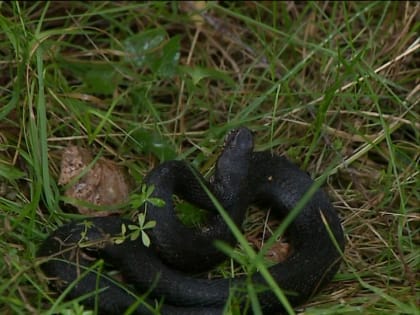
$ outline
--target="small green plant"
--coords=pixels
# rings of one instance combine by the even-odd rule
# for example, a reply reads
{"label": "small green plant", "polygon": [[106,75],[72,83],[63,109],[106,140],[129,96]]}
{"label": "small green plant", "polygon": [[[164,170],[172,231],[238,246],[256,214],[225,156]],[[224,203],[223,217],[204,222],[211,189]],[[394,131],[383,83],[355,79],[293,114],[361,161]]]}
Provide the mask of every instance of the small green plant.
{"label": "small green plant", "polygon": [[[324,186],[341,215],[347,238],[345,261],[333,282],[305,308],[305,314],[397,314],[418,315],[418,283],[416,276],[419,263],[418,236],[418,194],[419,130],[418,63],[415,57],[420,47],[418,18],[420,7],[416,1],[244,2],[207,2],[206,7],[197,11],[181,2],[87,2],[2,1],[0,7],[0,180],[0,267],[0,314],[67,314],[88,315],[89,311],[77,307],[80,298],[65,303],[63,296],[50,298],[46,278],[32,268],[37,248],[62,220],[55,211],[59,208],[60,192],[54,179],[60,160],[57,150],[72,143],[103,148],[105,155],[128,167],[138,182],[150,166],[149,161],[188,160],[207,174],[214,162],[222,137],[227,130],[244,125],[257,132],[256,149],[272,151],[286,156],[316,178],[332,167]],[[139,238],[150,231],[150,220],[143,214],[108,238],[90,230],[92,221],[81,227],[78,247],[97,248],[116,239]],[[132,205],[152,212],[151,206],[161,203],[152,187],[142,187],[132,199]],[[214,275],[230,277],[245,270],[229,262],[219,266]],[[247,269],[259,267],[261,254],[240,251]],[[197,215],[189,205],[174,199],[180,219]],[[256,315],[255,289],[249,284],[249,304]]]}
{"label": "small green plant", "polygon": [[90,221],[88,220],[84,220],[79,224],[83,225],[84,228],[82,232],[81,233],[81,237],[79,241],[78,242],[78,246],[81,248],[88,247],[92,246],[92,242],[89,242],[89,238],[87,234],[89,228],[90,229],[93,225],[94,224]]}
{"label": "small green plant", "polygon": [[72,308],[61,311],[60,314],[65,315],[93,315],[94,313],[94,312],[89,310],[85,310],[84,306],[77,303],[72,303]]}
{"label": "small green plant", "polygon": [[[151,246],[150,245],[150,239],[145,230],[155,227],[156,223],[155,221],[150,221],[146,222],[146,217],[144,211],[137,216],[138,220],[138,224],[127,224],[129,225],[122,224],[121,229],[121,234],[118,238],[114,239],[115,244],[120,244],[128,238],[132,241],[138,239],[141,234],[142,243],[147,247]],[[129,232],[127,235],[127,229]]]}
{"label": "small green plant", "polygon": [[165,205],[165,201],[159,198],[151,197],[154,190],[154,186],[152,185],[148,186],[144,184],[141,187],[141,193],[132,195],[130,203],[133,208],[141,208],[144,204],[144,212],[139,213],[137,217],[138,221],[138,224],[127,224],[129,225],[122,224],[121,229],[121,236],[114,239],[115,244],[120,244],[128,238],[131,240],[136,240],[141,236],[142,241],[145,246],[148,247],[150,246],[150,239],[145,230],[155,227],[156,223],[155,221],[150,221],[146,222],[146,218],[147,204],[149,203],[153,205],[158,207],[162,207]]}
{"label": "small green plant", "polygon": [[137,209],[144,205],[146,211],[147,207],[148,202],[149,203],[153,205],[158,207],[162,207],[165,205],[165,201],[161,199],[155,197],[151,197],[153,193],[155,187],[152,185],[148,186],[144,183],[141,187],[141,193],[139,194],[133,194],[130,199],[130,204],[132,208]]}

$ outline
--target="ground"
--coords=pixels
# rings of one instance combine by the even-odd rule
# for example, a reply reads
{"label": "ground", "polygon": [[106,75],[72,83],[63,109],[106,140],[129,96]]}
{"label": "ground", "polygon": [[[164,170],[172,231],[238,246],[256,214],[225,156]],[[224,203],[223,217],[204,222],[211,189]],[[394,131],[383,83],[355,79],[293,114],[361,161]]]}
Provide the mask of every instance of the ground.
{"label": "ground", "polygon": [[51,295],[36,258],[37,247],[53,229],[77,214],[66,212],[68,200],[58,183],[62,150],[71,144],[88,148],[94,156],[107,158],[128,171],[134,182],[139,183],[147,172],[160,162],[176,158],[188,160],[204,174],[209,174],[228,130],[245,125],[256,132],[256,148],[286,156],[316,179],[327,174],[324,186],[343,220],[347,245],[342,266],[331,285],[297,312],[308,314],[419,314],[419,279],[417,271],[420,264],[419,235],[419,120],[419,2],[368,2],[46,2],[0,2],[0,271],[0,313],[5,314],[83,314],[76,302],[64,302]]}

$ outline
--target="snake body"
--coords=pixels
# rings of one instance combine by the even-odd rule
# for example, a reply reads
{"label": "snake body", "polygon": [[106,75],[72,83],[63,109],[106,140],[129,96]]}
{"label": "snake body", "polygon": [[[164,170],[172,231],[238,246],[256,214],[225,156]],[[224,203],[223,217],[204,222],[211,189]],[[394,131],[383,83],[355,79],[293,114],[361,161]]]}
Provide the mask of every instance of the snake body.
{"label": "snake body", "polygon": [[[286,217],[314,183],[310,176],[286,159],[266,151],[254,152],[253,135],[247,128],[238,128],[227,136],[224,148],[216,163],[215,173],[211,181],[206,181],[197,171],[184,161],[170,161],[163,163],[150,172],[145,179],[145,184],[154,186],[153,196],[166,202],[162,208],[150,203],[146,204],[146,221],[156,221],[156,226],[147,232],[151,239],[151,247],[145,247],[140,239],[127,239],[117,245],[114,238],[121,234],[121,226],[132,224],[130,220],[117,217],[99,217],[71,222],[60,227],[45,240],[39,249],[38,256],[47,258],[41,265],[45,274],[54,279],[52,283],[58,291],[66,290],[67,298],[73,299],[83,296],[82,302],[89,308],[97,309],[99,314],[121,314],[130,307],[134,314],[154,314],[148,305],[158,301],[160,313],[173,315],[198,314],[221,315],[233,291],[238,299],[239,307],[246,313],[246,287],[250,280],[259,289],[256,294],[264,314],[272,314],[283,310],[283,306],[272,290],[267,290],[266,279],[257,271],[249,278],[243,276],[230,279],[207,279],[194,277],[186,273],[204,271],[227,258],[214,244],[215,239],[234,246],[236,240],[211,197],[213,195],[236,225],[241,226],[247,207],[252,204],[271,209],[272,213],[280,217]],[[340,251],[344,251],[344,235],[338,215],[326,195],[321,189],[317,189],[288,226],[287,235],[293,251],[286,260],[269,268],[270,273],[293,306],[303,303],[329,282],[337,271],[341,260]],[[201,227],[187,227],[181,224],[174,210],[173,194],[208,211],[208,221]],[[131,290],[96,272],[92,266],[98,258],[120,271]]]}

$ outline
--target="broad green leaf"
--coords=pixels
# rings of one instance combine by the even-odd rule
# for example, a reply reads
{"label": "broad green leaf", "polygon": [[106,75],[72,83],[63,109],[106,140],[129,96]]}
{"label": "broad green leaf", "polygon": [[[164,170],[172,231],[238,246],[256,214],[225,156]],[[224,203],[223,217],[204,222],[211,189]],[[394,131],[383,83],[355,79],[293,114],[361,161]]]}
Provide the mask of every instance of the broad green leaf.
{"label": "broad green leaf", "polygon": [[162,161],[170,160],[175,159],[177,155],[171,143],[170,143],[157,132],[151,130],[139,129],[132,133],[132,137],[136,140],[137,146],[133,148],[141,153],[152,153],[158,158]]}
{"label": "broad green leaf", "polygon": [[156,75],[164,77],[171,77],[177,74],[178,66],[180,55],[180,37],[176,36],[168,40],[168,34],[162,29],[151,29],[127,38],[124,42],[125,49],[128,54],[128,61],[133,62],[138,67],[147,67]]}
{"label": "broad green leaf", "polygon": [[162,29],[151,29],[138,34],[136,34],[128,38],[124,42],[125,49],[129,54],[129,61],[133,61],[139,67],[150,64],[154,64],[156,56],[155,52],[165,39],[167,35],[166,31]]}
{"label": "broad green leaf", "polygon": [[121,78],[115,70],[111,67],[103,67],[102,69],[100,68],[95,69],[93,68],[85,72],[83,78],[89,92],[93,93],[104,94],[109,95],[113,93]]}
{"label": "broad green leaf", "polygon": [[178,66],[180,55],[180,38],[181,37],[177,36],[172,38],[165,44],[163,48],[162,55],[158,60],[158,66],[155,72],[163,77],[171,77],[177,74]]}
{"label": "broad green leaf", "polygon": [[114,63],[94,63],[78,60],[68,60],[63,58],[59,59],[61,67],[66,69],[83,82],[83,91],[86,93],[95,93],[107,95],[112,95],[118,85],[122,80],[122,76],[119,72],[125,72],[121,65]]}

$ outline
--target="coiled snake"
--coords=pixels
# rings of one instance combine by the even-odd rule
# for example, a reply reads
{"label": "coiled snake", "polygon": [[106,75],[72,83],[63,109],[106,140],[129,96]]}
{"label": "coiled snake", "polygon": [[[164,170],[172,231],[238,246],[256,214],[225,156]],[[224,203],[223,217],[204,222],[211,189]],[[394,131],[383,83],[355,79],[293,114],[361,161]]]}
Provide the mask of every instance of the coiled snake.
{"label": "coiled snake", "polygon": [[[147,203],[146,221],[156,221],[156,227],[146,231],[151,239],[151,247],[145,247],[140,239],[127,239],[116,244],[115,239],[121,235],[122,225],[133,224],[129,220],[114,216],[89,218],[85,220],[71,222],[57,229],[41,245],[37,256],[48,257],[40,266],[47,276],[53,278],[52,283],[58,291],[68,290],[67,297],[71,299],[83,296],[82,303],[89,308],[96,308],[99,314],[121,314],[132,305],[133,314],[154,314],[148,305],[158,300],[160,314],[221,314],[233,291],[238,298],[239,306],[244,312],[247,282],[251,281],[258,289],[256,294],[264,314],[271,314],[283,310],[283,306],[272,290],[267,289],[266,282],[260,273],[256,272],[248,279],[244,276],[227,279],[207,279],[194,277],[186,273],[202,271],[223,261],[227,257],[213,244],[216,239],[231,245],[235,244],[235,238],[209,195],[213,194],[237,227],[241,225],[247,208],[251,203],[271,209],[272,213],[285,218],[314,183],[308,175],[286,159],[266,151],[254,152],[253,135],[249,129],[243,127],[233,131],[227,136],[223,150],[217,161],[213,178],[210,183],[184,161],[170,161],[163,163],[150,172],[145,180],[145,184],[154,186],[152,196],[165,201],[163,208]],[[318,188],[287,228],[288,239],[293,249],[289,257],[283,262],[270,267],[269,271],[281,289],[285,292],[290,303],[294,306],[304,302],[329,282],[338,270],[341,256],[337,247],[344,250],[344,235],[338,216],[325,193]],[[201,227],[187,227],[180,222],[174,210],[173,194],[208,211],[208,221]],[[120,271],[126,283],[124,286],[90,268],[98,258]]]}

